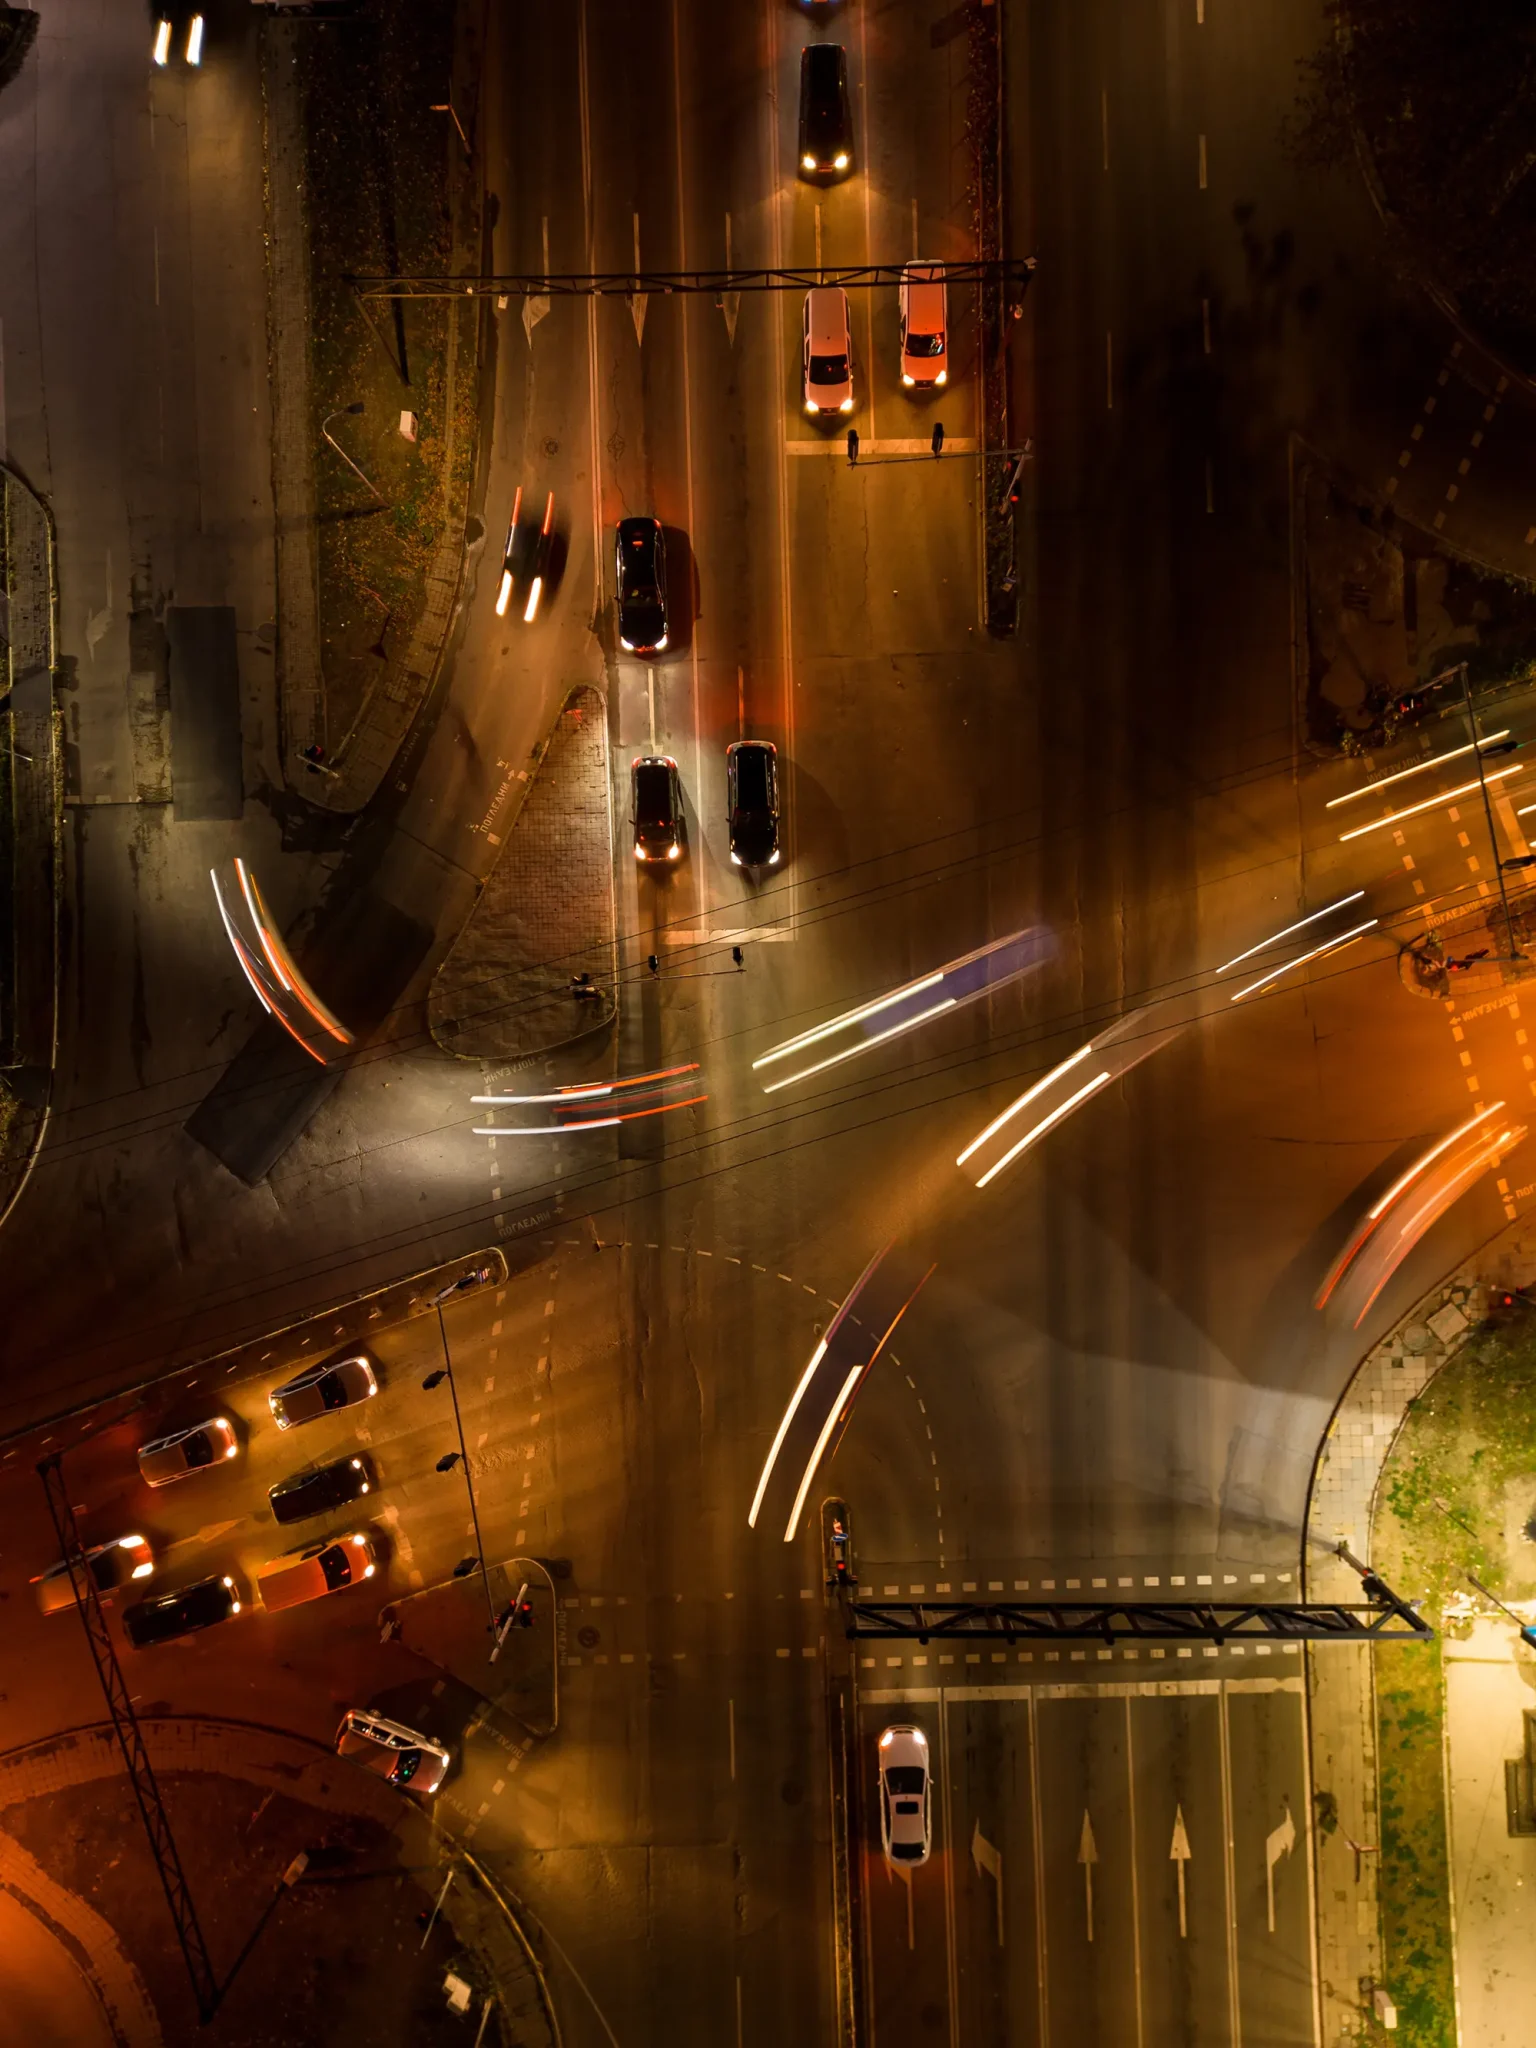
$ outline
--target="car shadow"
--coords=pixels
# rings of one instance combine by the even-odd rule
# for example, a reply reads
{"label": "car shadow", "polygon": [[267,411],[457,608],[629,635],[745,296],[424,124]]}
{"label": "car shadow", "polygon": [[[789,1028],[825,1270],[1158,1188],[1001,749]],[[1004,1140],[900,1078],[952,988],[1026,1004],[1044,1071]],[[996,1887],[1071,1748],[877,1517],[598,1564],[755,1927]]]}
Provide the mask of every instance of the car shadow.
{"label": "car shadow", "polygon": [[687,652],[691,645],[695,622],[700,613],[698,564],[687,535],[680,529],[663,526],[666,561],[667,617],[668,650],[663,659]]}

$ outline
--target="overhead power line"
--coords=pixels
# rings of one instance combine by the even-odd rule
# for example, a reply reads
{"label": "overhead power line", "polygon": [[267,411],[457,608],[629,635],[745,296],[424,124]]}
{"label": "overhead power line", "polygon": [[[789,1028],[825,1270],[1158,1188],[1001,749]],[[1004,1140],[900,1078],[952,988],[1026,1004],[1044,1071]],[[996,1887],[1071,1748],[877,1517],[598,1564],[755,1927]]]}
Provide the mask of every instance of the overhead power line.
{"label": "overhead power line", "polygon": [[[856,289],[899,285],[907,263],[877,263],[846,266],[803,266],[788,268],[727,268],[678,271],[618,271],[602,273],[422,274],[387,276],[348,275],[345,281],[362,300],[452,297],[622,297],[788,291],[827,286]],[[942,270],[946,285],[1011,285],[1026,290],[1036,267],[1035,257],[949,261],[930,267]]]}

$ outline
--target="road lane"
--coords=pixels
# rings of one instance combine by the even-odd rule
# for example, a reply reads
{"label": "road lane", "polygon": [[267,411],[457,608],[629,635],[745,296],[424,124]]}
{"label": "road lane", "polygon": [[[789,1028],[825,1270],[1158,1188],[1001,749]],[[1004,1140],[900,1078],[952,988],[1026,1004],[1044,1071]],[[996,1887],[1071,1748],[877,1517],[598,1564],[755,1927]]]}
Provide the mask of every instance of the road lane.
{"label": "road lane", "polygon": [[1040,1830],[1046,1925],[1049,2038],[1053,2044],[1083,2043],[1124,2044],[1142,2041],[1142,2010],[1125,1702],[1120,1699],[1055,1697],[1047,1687],[1037,1699],[1036,1720],[1040,1750]]}
{"label": "road lane", "polygon": [[[1144,1995],[1153,2041],[1161,2031],[1191,2048],[1232,2042],[1234,2009],[1229,1961],[1228,1922],[1231,1914],[1225,1849],[1231,1788],[1224,1775],[1221,1724],[1224,1702],[1219,1684],[1211,1680],[1207,1692],[1131,1700]],[[1173,1856],[1176,1841],[1185,1855]]]}

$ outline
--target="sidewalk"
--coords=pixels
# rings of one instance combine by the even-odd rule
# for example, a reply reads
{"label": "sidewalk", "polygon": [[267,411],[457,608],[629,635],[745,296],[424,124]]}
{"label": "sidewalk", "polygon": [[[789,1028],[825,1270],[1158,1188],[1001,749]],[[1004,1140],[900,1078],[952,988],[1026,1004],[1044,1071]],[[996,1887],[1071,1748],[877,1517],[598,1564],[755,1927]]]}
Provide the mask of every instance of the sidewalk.
{"label": "sidewalk", "polygon": [[[1384,1772],[1416,1768],[1417,1758],[1379,1755],[1378,1708],[1391,1713],[1396,1737],[1402,1735],[1402,1715],[1378,1697],[1383,1650],[1334,1644],[1308,1653],[1309,1722],[1317,1818],[1318,1938],[1325,2046],[1386,2038],[1386,2029],[1370,2010],[1375,1985],[1394,1992],[1392,1959],[1384,1953],[1379,1868],[1384,1826],[1402,1826],[1398,1785],[1384,1792]],[[1319,1453],[1310,1497],[1303,1552],[1304,1586],[1309,1600],[1360,1601],[1359,1577],[1333,1553],[1341,1540],[1362,1560],[1381,1562],[1382,1475],[1411,1406],[1476,1332],[1488,1282],[1512,1286],[1536,1275],[1536,1218],[1512,1223],[1471,1261],[1424,1297],[1364,1359],[1337,1406]],[[1440,2037],[1399,2026],[1399,2039],[1427,2043]],[[1424,1591],[1416,1579],[1394,1587],[1409,1598]]]}
{"label": "sidewalk", "polygon": [[[508,1062],[547,1052],[605,1027],[617,1011],[612,813],[606,703],[599,692],[584,685],[571,690],[525,786],[524,798],[469,919],[434,979],[428,1001],[429,1030],[440,1048],[459,1057]],[[579,1001],[570,994],[571,977],[585,971],[601,992],[597,1000]]]}
{"label": "sidewalk", "polygon": [[[553,2048],[556,2039],[540,1969],[509,1907],[489,1888],[471,1860],[443,1844],[431,1812],[304,1737],[253,1723],[160,1715],[141,1724],[216,1971],[227,1974],[270,1899],[273,1917],[209,2027],[190,2027],[191,1999],[115,1740],[106,1726],[79,1728],[0,1757],[0,1880],[33,1914],[62,1935],[77,1971],[116,2025],[110,2038],[142,2048],[196,2037],[217,2048],[256,2048],[257,2042],[325,2040],[336,2048],[459,2043],[469,2022],[449,2014],[441,1987],[447,1969],[474,1985],[473,2014],[494,1993],[496,2018],[486,2040],[532,2048]],[[419,1929],[452,1863],[456,1871],[425,1954]],[[291,1891],[279,1891],[280,1874],[302,1849],[311,1865]]]}

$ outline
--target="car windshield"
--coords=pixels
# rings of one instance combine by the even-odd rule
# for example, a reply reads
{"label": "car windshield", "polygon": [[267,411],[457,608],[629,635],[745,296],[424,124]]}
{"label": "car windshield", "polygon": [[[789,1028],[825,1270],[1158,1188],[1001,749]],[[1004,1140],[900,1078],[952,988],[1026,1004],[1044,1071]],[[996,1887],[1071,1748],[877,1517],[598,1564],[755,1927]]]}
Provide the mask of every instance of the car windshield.
{"label": "car windshield", "polygon": [[890,1766],[886,1772],[887,1784],[891,1795],[920,1795],[925,1787],[926,1773],[922,1766],[898,1766]]}
{"label": "car windshield", "polygon": [[944,337],[942,333],[926,334],[915,334],[909,333],[906,342],[906,353],[911,357],[936,357],[944,353]]}
{"label": "car windshield", "polygon": [[668,825],[671,821],[670,775],[665,767],[646,765],[635,771],[635,801],[637,822]]}
{"label": "car windshield", "polygon": [[741,810],[766,810],[771,807],[768,784],[767,754],[754,749],[744,749],[736,755],[737,804]]}
{"label": "car windshield", "polygon": [[422,1753],[419,1748],[410,1748],[400,1754],[394,1768],[394,1776],[397,1783],[405,1784],[418,1772],[422,1759]]}
{"label": "car windshield", "polygon": [[199,1430],[184,1439],[182,1447],[186,1464],[192,1468],[200,1468],[213,1464],[215,1457],[214,1447],[207,1431]]}
{"label": "car windshield", "polygon": [[325,1409],[332,1410],[347,1405],[348,1399],[346,1384],[338,1372],[327,1373],[319,1384],[322,1401]]}
{"label": "car windshield", "polygon": [[894,1860],[919,1860],[922,1853],[921,1845],[917,1843],[906,1844],[893,1842],[890,1853]]}
{"label": "car windshield", "polygon": [[809,368],[809,382],[813,385],[838,385],[848,382],[848,359],[846,354],[822,356],[811,356]]}
{"label": "car windshield", "polygon": [[333,1544],[321,1553],[319,1561],[329,1590],[337,1590],[351,1584],[351,1568],[347,1547],[341,1544]]}

